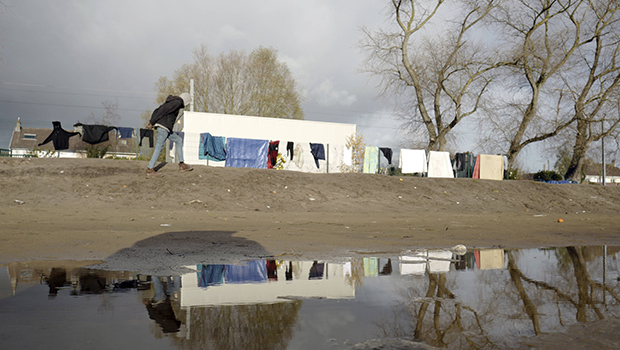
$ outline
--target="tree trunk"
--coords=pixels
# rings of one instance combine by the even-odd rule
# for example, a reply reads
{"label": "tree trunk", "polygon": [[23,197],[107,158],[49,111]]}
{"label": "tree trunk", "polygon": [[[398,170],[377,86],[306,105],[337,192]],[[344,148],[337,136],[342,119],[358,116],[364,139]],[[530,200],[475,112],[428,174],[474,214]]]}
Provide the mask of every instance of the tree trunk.
{"label": "tree trunk", "polygon": [[575,142],[573,146],[572,158],[564,178],[576,181],[581,182],[581,172],[587,151],[591,142],[588,137],[588,122],[582,118],[579,118],[577,125],[577,134]]}

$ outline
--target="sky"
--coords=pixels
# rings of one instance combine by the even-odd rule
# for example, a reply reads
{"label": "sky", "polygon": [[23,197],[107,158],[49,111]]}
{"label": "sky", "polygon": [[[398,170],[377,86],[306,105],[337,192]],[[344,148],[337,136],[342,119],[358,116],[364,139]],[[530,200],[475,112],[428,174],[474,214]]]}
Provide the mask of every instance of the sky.
{"label": "sky", "polygon": [[[78,121],[85,122],[92,116],[99,117],[104,113],[102,102],[115,102],[121,118],[117,126],[142,127],[140,115],[155,108],[155,84],[162,75],[172,79],[175,71],[184,64],[192,62],[192,51],[204,43],[212,55],[233,50],[243,50],[248,53],[259,46],[272,47],[278,51],[279,59],[287,64],[304,96],[303,108],[306,120],[354,123],[369,146],[400,148],[407,146],[407,140],[400,130],[401,121],[393,114],[388,104],[380,98],[376,80],[360,71],[365,55],[358,45],[362,37],[361,27],[376,28],[387,23],[385,2],[376,0],[340,0],[286,1],[282,0],[190,1],[134,0],[130,1],[108,0],[0,0],[0,148],[7,148],[17,117],[21,118],[22,126],[51,128],[51,121],[59,120],[66,130]],[[461,151],[476,151],[472,131],[459,136]]]}

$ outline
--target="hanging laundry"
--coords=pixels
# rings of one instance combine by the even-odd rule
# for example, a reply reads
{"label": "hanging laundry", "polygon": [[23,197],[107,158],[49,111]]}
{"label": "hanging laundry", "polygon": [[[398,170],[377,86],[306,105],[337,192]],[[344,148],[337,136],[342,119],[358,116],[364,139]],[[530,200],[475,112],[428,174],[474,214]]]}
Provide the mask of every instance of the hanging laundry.
{"label": "hanging laundry", "polygon": [[216,161],[222,161],[226,160],[226,142],[224,137],[218,136],[213,136],[209,133],[200,133],[199,155],[199,159],[203,160],[206,159]]}
{"label": "hanging laundry", "polygon": [[343,164],[347,166],[352,166],[353,154],[353,149],[350,147],[345,146],[344,149],[343,160]]}
{"label": "hanging laundry", "polygon": [[504,174],[504,158],[500,155],[479,155],[480,159],[480,166],[479,177],[480,179],[499,180],[503,180]]}
{"label": "hanging laundry", "polygon": [[325,160],[325,152],[324,145],[322,144],[314,143],[310,143],[311,152],[314,158],[317,169],[319,168],[319,160]]}
{"label": "hanging laundry", "polygon": [[325,265],[325,263],[319,263],[316,261],[314,261],[310,269],[309,274],[309,278],[310,280],[315,279],[322,279],[324,275]]}
{"label": "hanging laundry", "polygon": [[427,175],[430,179],[431,177],[438,178],[454,178],[454,174],[452,168],[449,152],[430,151],[428,161],[428,171]]}
{"label": "hanging laundry", "polygon": [[198,269],[198,286],[201,287],[210,287],[208,286],[223,284],[224,282],[224,277],[225,265],[216,264],[214,265],[197,265]]}
{"label": "hanging laundry", "polygon": [[392,160],[393,152],[391,148],[379,148],[382,153],[386,158],[388,160],[388,164],[392,164]]}
{"label": "hanging laundry", "polygon": [[228,138],[226,141],[227,153],[225,167],[239,167],[260,168],[265,169],[267,166],[267,160],[269,145],[268,140],[245,139],[237,138]]}
{"label": "hanging laundry", "polygon": [[287,142],[287,156],[290,156],[290,160],[293,160],[294,154],[294,143],[292,141],[288,141],[290,142]]}
{"label": "hanging laundry", "polygon": [[301,144],[297,143],[294,150],[294,161],[295,165],[301,169],[302,168],[304,164],[303,151]]}
{"label": "hanging laundry", "polygon": [[267,165],[267,169],[271,169],[276,165],[279,148],[279,142],[281,141],[270,141],[269,143],[269,147]]}
{"label": "hanging laundry", "polygon": [[134,128],[126,127],[118,127],[117,129],[119,133],[119,138],[121,139],[132,138],[134,133]]}
{"label": "hanging laundry", "polygon": [[65,150],[69,148],[69,138],[79,134],[78,132],[71,132],[64,130],[61,126],[61,122],[57,121],[52,121],[53,129],[49,136],[41,143],[38,144],[39,147],[51,141],[53,142],[54,148],[56,150]]}
{"label": "hanging laundry", "polygon": [[364,162],[363,169],[363,173],[377,173],[378,169],[379,155],[379,151],[378,147],[367,146],[365,149]]}
{"label": "hanging laundry", "polygon": [[372,258],[363,258],[363,260],[364,276],[367,277],[378,276],[378,258],[374,258],[370,257]]}
{"label": "hanging laundry", "polygon": [[[183,141],[184,139],[184,132],[178,131],[174,131],[173,133],[179,136]],[[169,142],[169,150],[172,150],[174,145],[174,142]]]}
{"label": "hanging laundry", "polygon": [[477,179],[481,178],[480,177],[480,159],[481,159],[480,155],[478,155],[475,160],[474,168],[472,176],[472,178]]}
{"label": "hanging laundry", "polygon": [[432,250],[427,252],[428,260],[428,271],[431,273],[445,273],[450,271],[451,260],[453,255],[451,251],[442,250],[434,251]]}
{"label": "hanging laundry", "polygon": [[226,265],[224,278],[226,283],[238,283],[261,282],[268,280],[267,266],[265,260],[249,260],[246,265]]}
{"label": "hanging laundry", "polygon": [[399,259],[399,264],[401,275],[422,275],[426,272],[427,258],[427,252],[413,252],[413,254],[408,256],[401,256]]}
{"label": "hanging laundry", "polygon": [[427,159],[425,150],[401,149],[399,161],[402,174],[427,173]]}
{"label": "hanging laundry", "polygon": [[96,144],[104,142],[109,141],[109,132],[113,130],[117,130],[117,127],[104,125],[92,125],[79,123],[75,123],[73,127],[80,127],[81,125],[83,131],[82,140],[83,141],[90,144]]}
{"label": "hanging laundry", "polygon": [[277,271],[277,264],[276,260],[266,260],[266,264],[267,274],[269,281],[276,281],[278,280]]}
{"label": "hanging laundry", "polygon": [[154,133],[153,129],[145,129],[141,128],[140,131],[140,137],[139,146],[142,146],[142,141],[144,138],[148,138],[149,142],[149,147],[152,148],[153,148],[154,142]]}
{"label": "hanging laundry", "polygon": [[456,153],[453,165],[453,169],[455,172],[455,177],[462,178],[468,178],[472,176],[474,158],[472,154],[468,152],[464,153]]}

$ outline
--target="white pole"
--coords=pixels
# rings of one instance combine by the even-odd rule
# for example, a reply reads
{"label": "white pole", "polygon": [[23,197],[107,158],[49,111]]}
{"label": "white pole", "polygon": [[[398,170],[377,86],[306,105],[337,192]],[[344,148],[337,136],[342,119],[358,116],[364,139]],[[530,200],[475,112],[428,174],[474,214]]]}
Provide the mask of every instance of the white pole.
{"label": "white pole", "polygon": [[190,79],[190,94],[192,101],[190,105],[190,111],[193,112],[194,112],[195,96],[194,79]]}

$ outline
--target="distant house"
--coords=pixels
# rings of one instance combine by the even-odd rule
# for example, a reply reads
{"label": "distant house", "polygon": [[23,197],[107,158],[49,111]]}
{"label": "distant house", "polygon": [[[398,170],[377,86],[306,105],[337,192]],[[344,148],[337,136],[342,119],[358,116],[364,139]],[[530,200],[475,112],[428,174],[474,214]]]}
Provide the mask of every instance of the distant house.
{"label": "distant house", "polygon": [[[584,166],[583,170],[585,174],[585,182],[602,184],[602,163],[595,163],[588,161]],[[612,184],[615,185],[620,185],[620,170],[615,163],[611,164],[606,164],[605,173],[605,184],[608,185]]]}
{"label": "distant house", "polygon": [[[58,151],[55,150],[52,142],[39,146],[52,132],[53,128],[37,128],[23,127],[20,118],[18,118],[9,145],[9,151],[1,154],[16,157],[47,157],[70,158],[87,158],[87,150],[94,147],[100,149],[108,148],[105,158],[119,157],[122,158],[136,158],[136,152],[137,138],[135,137],[128,139],[118,139],[115,131],[109,132],[109,141],[103,142],[95,145],[91,145],[83,141],[80,135],[73,136],[69,140],[69,149]],[[78,128],[63,125],[63,129],[70,131],[82,131]]]}

